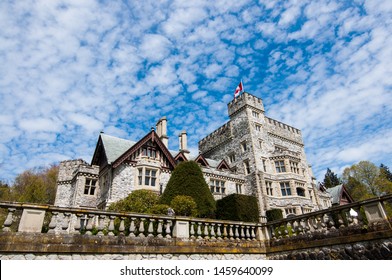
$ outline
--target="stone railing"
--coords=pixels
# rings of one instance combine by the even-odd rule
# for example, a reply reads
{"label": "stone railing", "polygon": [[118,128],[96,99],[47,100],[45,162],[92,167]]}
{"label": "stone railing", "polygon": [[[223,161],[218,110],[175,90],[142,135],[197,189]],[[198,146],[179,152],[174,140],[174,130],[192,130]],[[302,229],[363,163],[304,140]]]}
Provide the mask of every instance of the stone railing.
{"label": "stone railing", "polygon": [[370,232],[375,231],[392,230],[391,222],[392,220],[392,194],[385,196],[322,210],[267,223],[265,226],[266,239],[269,239],[271,244],[284,244],[288,242],[292,243],[298,240],[312,240],[330,238]]}
{"label": "stone railing", "polygon": [[176,216],[150,215],[144,214],[111,212],[91,209],[69,208],[65,208],[46,205],[40,205],[24,203],[12,203],[0,202],[0,208],[2,208],[4,219],[2,230],[4,232],[25,232],[49,234],[53,233],[58,234],[74,234],[119,236],[123,236],[139,238],[152,237],[163,239],[179,238],[183,239],[202,240],[250,241],[260,240],[261,236],[258,232],[262,226],[261,224],[205,219],[200,219]]}
{"label": "stone railing", "polygon": [[131,238],[155,238],[169,240],[173,238],[184,240],[200,240],[236,242],[253,242],[268,241],[272,244],[282,244],[299,240],[309,240],[330,238],[374,231],[391,230],[392,195],[385,196],[323,210],[267,223],[252,223],[172,216],[111,212],[91,209],[69,208],[63,208],[54,206],[23,203],[0,202],[0,206],[2,213],[2,232],[20,232],[50,234],[63,234],[109,236],[123,236]]}

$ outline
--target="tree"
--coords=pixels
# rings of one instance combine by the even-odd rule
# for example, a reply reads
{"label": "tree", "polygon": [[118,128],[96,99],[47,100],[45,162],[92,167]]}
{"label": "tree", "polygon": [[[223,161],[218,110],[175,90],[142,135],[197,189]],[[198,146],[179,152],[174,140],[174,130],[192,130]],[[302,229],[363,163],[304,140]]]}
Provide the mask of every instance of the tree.
{"label": "tree", "polygon": [[50,204],[54,204],[56,192],[56,186],[58,171],[58,165],[52,165],[51,167],[45,168],[34,169],[25,171],[17,176],[13,185],[11,188],[11,200],[21,202],[39,203]]}
{"label": "tree", "polygon": [[158,204],[159,196],[155,193],[149,190],[140,189],[142,190],[136,190],[132,192],[125,198],[113,203],[109,206],[109,210],[113,211],[128,212],[143,213],[147,213],[151,214],[153,211],[155,205]]}
{"label": "tree", "polygon": [[186,162],[182,162],[177,165],[173,171],[168,183],[161,197],[160,202],[161,203],[170,205],[172,200],[179,195],[185,195],[193,198],[197,205],[197,209],[199,217],[214,217],[216,208],[215,201],[207,184],[205,181],[201,170],[197,163],[193,161],[188,161]]}
{"label": "tree", "polygon": [[350,167],[346,168],[343,173],[343,181],[348,182],[349,177],[351,177],[366,187],[367,191],[369,192],[374,196],[378,196],[382,193],[376,184],[376,180],[380,173],[380,171],[378,167],[372,163],[368,161],[361,161],[357,164],[355,164]]}
{"label": "tree", "polygon": [[380,172],[383,177],[384,175],[386,179],[392,182],[392,172],[390,172],[389,167],[381,163],[380,168]]}
{"label": "tree", "polygon": [[340,184],[342,184],[341,183],[337,175],[328,168],[327,167],[327,171],[325,175],[323,184],[325,188],[331,188]]}
{"label": "tree", "polygon": [[1,180],[0,183],[0,200],[5,201],[10,201],[11,199],[11,190],[7,183],[3,183]]}

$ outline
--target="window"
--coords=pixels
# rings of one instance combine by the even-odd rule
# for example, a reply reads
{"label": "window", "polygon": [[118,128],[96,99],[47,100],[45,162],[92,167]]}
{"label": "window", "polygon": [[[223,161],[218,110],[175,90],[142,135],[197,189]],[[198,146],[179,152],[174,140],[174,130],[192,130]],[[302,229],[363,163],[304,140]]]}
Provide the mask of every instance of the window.
{"label": "window", "polygon": [[295,182],[296,191],[298,196],[306,197],[305,196],[305,184],[303,183]]}
{"label": "window", "polygon": [[257,124],[255,124],[255,128],[257,132],[258,130],[260,133],[261,129],[261,125]]}
{"label": "window", "polygon": [[97,180],[93,179],[86,179],[85,187],[84,192],[85,195],[93,195],[95,194],[96,184]]}
{"label": "window", "polygon": [[251,173],[250,168],[249,161],[244,161],[245,174],[247,175]]}
{"label": "window", "polygon": [[281,191],[282,196],[291,196],[291,190],[289,182],[282,182],[280,183]]}
{"label": "window", "polygon": [[229,155],[229,161],[231,164],[235,162],[235,154],[233,153]]}
{"label": "window", "polygon": [[242,185],[238,183],[236,183],[236,193],[241,194],[242,194]]}
{"label": "window", "polygon": [[265,182],[266,186],[266,191],[267,195],[272,196],[274,195],[273,192],[272,182],[271,181],[267,181]]}
{"label": "window", "polygon": [[279,160],[281,161],[275,161],[276,172],[279,173],[286,172],[285,165],[283,160]]}
{"label": "window", "polygon": [[[141,186],[149,186],[154,187],[156,186],[157,174],[157,170],[143,167],[138,169],[138,185]],[[144,185],[143,183],[144,181]]]}
{"label": "window", "polygon": [[247,150],[247,146],[246,142],[242,142],[241,144],[241,148],[242,152],[246,152]]}
{"label": "window", "polygon": [[285,210],[286,216],[292,214],[290,215],[295,215],[296,213],[296,208],[286,208]]}
{"label": "window", "polygon": [[256,118],[260,117],[259,116],[259,113],[255,111],[252,111],[252,116]]}
{"label": "window", "polygon": [[212,193],[220,193],[224,194],[225,192],[225,181],[218,180],[212,179],[210,181],[210,189]]}
{"label": "window", "polygon": [[298,162],[290,161],[290,169],[292,173],[300,174],[299,173],[299,171]]}
{"label": "window", "polygon": [[262,158],[263,170],[265,173],[267,171],[266,166],[266,161],[267,160],[263,159]]}
{"label": "window", "polygon": [[262,149],[263,143],[263,141],[261,140],[258,141],[259,144],[259,148]]}

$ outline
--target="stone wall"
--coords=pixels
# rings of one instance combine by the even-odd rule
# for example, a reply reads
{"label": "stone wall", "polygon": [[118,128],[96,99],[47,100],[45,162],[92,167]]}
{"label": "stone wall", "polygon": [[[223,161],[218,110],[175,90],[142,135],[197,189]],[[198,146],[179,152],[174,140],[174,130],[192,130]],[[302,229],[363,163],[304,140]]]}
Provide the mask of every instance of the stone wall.
{"label": "stone wall", "polygon": [[265,260],[266,258],[265,254],[34,254],[28,253],[30,254],[0,254],[0,260]]}
{"label": "stone wall", "polygon": [[392,260],[392,239],[390,238],[385,240],[375,240],[345,244],[341,244],[329,246],[321,246],[316,248],[297,250],[275,253],[268,256],[268,259],[275,260]]}

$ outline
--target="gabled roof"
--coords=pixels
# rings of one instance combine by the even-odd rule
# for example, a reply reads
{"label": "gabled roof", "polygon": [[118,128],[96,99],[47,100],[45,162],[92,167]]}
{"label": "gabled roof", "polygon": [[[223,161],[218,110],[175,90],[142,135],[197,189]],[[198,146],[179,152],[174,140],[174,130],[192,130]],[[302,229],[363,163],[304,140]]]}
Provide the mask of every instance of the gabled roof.
{"label": "gabled roof", "polygon": [[216,168],[219,169],[229,169],[230,171],[230,168],[226,161],[223,159]]}
{"label": "gabled roof", "polygon": [[182,151],[178,153],[174,158],[176,161],[188,161],[188,160]]}
{"label": "gabled roof", "polygon": [[113,167],[115,168],[120,165],[124,162],[128,160],[130,156],[148,142],[150,141],[156,144],[165,156],[170,164],[172,169],[176,166],[176,162],[171,153],[168,149],[163,143],[160,139],[155,130],[152,130],[140,140],[133,145],[116,159],[113,163]]}
{"label": "gabled roof", "polygon": [[209,164],[205,158],[202,154],[198,155],[194,160],[196,162],[202,165],[202,166],[209,167]]}
{"label": "gabled roof", "polygon": [[108,164],[112,164],[115,160],[136,143],[136,142],[116,137],[101,133],[99,136],[95,150],[92,160],[92,164],[98,165],[103,156],[105,158]]}
{"label": "gabled roof", "polygon": [[325,191],[330,194],[332,199],[332,203],[333,205],[336,204],[340,205],[341,199],[343,195],[343,194],[350,200],[352,200],[349,202],[353,202],[353,200],[350,195],[342,184],[338,185],[334,187],[325,189],[327,190]]}

